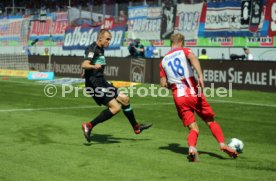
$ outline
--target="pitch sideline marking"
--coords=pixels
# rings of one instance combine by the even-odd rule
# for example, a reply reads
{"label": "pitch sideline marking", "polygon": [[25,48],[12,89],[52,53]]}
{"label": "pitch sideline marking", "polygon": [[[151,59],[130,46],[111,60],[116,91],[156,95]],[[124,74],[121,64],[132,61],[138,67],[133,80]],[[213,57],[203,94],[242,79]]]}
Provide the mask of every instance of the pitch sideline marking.
{"label": "pitch sideline marking", "polygon": [[[54,110],[58,110],[75,109],[79,109],[96,108],[100,108],[100,106],[96,105],[93,105],[89,106],[84,106],[68,107],[56,107],[40,108],[31,108],[15,109],[0,109],[0,112],[17,112],[24,111],[22,112],[27,111],[41,111]],[[161,105],[171,105],[175,103],[157,103],[155,104],[132,104],[135,106],[144,106]]]}
{"label": "pitch sideline marking", "polygon": [[[81,109],[94,108],[101,108],[97,105],[93,105],[89,106],[85,106],[67,107],[57,107],[39,108],[32,108],[14,109],[0,109],[0,113],[3,112],[16,112],[39,111],[56,110],[77,109]],[[238,102],[233,101],[229,101],[213,100],[209,100],[209,102],[218,103],[238,104],[244,105],[257,106],[274,107],[276,107],[276,105],[261,104],[257,103]],[[175,103],[171,102],[173,103],[161,103],[143,104],[133,104],[133,106],[141,106],[164,105],[172,105]]]}

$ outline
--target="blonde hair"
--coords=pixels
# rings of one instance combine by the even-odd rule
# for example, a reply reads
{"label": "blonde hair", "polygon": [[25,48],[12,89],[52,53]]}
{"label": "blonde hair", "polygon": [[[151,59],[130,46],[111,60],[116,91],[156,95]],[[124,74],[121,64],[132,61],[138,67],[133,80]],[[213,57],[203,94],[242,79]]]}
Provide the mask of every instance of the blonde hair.
{"label": "blonde hair", "polygon": [[172,46],[174,44],[178,44],[176,43],[182,42],[183,45],[185,40],[185,39],[184,35],[183,35],[179,33],[175,33],[177,34],[172,34],[170,39],[171,41]]}
{"label": "blonde hair", "polygon": [[97,39],[98,40],[103,37],[106,32],[110,34],[111,34],[109,30],[105,29],[101,29],[98,34]]}

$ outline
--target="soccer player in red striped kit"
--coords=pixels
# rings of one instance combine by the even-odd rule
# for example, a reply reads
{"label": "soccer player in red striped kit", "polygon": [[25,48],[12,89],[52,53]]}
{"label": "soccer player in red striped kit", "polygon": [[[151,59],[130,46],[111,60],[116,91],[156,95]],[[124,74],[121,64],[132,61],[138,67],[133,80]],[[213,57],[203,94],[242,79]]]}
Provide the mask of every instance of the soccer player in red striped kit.
{"label": "soccer player in red striped kit", "polygon": [[[171,36],[171,49],[165,56],[162,60],[160,64],[160,83],[162,87],[166,87],[171,89],[176,107],[180,118],[183,122],[183,125],[189,129],[189,133],[187,137],[187,140],[189,148],[188,155],[187,157],[189,161],[199,161],[198,152],[196,146],[197,140],[199,133],[199,129],[197,124],[195,118],[194,112],[196,112],[201,119],[206,122],[210,129],[213,135],[216,139],[220,146],[220,149],[229,155],[230,157],[235,158],[237,157],[238,153],[225,144],[224,137],[222,130],[220,126],[214,119],[215,114],[201,91],[201,88],[204,88],[203,77],[201,67],[199,62],[197,58],[191,50],[191,49],[183,47],[184,45],[184,36],[178,33]],[[195,79],[194,74],[192,67],[196,70],[198,76],[198,80]]]}

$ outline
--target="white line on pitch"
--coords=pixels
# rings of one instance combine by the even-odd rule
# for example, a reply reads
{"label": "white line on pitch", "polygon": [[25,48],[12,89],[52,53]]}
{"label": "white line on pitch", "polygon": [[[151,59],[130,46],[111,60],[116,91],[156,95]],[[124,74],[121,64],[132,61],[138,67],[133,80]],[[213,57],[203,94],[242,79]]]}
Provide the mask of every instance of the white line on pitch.
{"label": "white line on pitch", "polygon": [[237,104],[244,105],[259,106],[272,107],[276,107],[276,105],[274,104],[268,104],[256,103],[246,102],[232,101],[216,100],[208,100],[208,102],[221,103]]}
{"label": "white line on pitch", "polygon": [[[84,106],[66,107],[57,107],[39,108],[32,108],[14,109],[0,109],[0,113],[3,112],[20,112],[35,111],[39,111],[56,110],[62,110],[75,109],[79,109],[96,108],[100,108],[100,107],[96,105],[92,105],[90,106]],[[262,104],[257,103],[239,102],[231,101],[213,100],[209,100],[209,102],[220,103],[237,104],[243,105],[258,106],[272,107],[276,107],[276,105]],[[162,103],[140,104],[133,104],[133,106],[150,106],[155,105],[153,106],[162,105],[170,105],[175,104],[172,102],[170,103]]]}
{"label": "white line on pitch", "polygon": [[[208,102],[221,103],[237,104],[244,105],[259,106],[272,107],[276,107],[276,105],[274,104],[266,104],[262,103],[246,102],[236,101],[220,100],[208,99],[208,97],[204,96],[207,98]],[[171,98],[174,96],[170,95],[166,97],[164,98]],[[134,93],[134,95],[138,95],[139,97],[139,94]],[[150,94],[149,96],[151,96]]]}
{"label": "white line on pitch", "polygon": [[[60,110],[75,109],[79,109],[96,108],[101,108],[100,106],[96,105],[92,105],[90,106],[84,106],[68,107],[57,107],[35,108],[30,108],[14,109],[0,109],[0,113],[3,112],[17,112],[34,111],[39,111],[56,110]],[[150,104],[132,104],[135,106],[149,106],[156,105],[154,106],[159,105],[171,105],[175,103],[152,103]]]}

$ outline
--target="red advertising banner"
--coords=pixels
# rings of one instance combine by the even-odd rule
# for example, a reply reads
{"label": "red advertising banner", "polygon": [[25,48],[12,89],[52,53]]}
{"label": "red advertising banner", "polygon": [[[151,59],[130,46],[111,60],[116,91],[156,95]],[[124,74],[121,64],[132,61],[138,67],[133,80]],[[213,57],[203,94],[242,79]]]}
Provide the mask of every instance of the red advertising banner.
{"label": "red advertising banner", "polygon": [[66,27],[68,26],[68,21],[56,21],[58,22],[53,22],[52,25],[52,35],[55,35],[64,36]]}
{"label": "red advertising banner", "polygon": [[32,22],[30,35],[32,36],[33,35],[41,36],[42,34],[42,36],[45,35],[49,35],[50,33],[50,20],[46,20],[45,22],[36,21]]}

